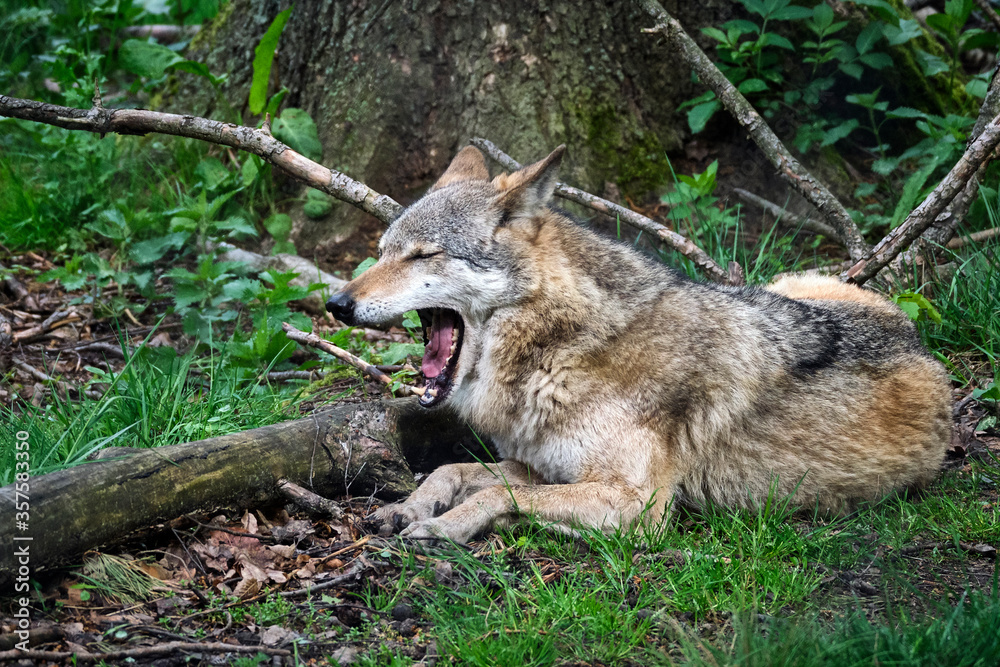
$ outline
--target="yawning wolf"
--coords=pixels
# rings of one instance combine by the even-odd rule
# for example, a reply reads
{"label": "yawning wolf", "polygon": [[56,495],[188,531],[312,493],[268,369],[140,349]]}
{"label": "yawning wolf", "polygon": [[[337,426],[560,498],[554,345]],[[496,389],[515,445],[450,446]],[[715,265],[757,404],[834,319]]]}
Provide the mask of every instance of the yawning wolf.
{"label": "yawning wolf", "polygon": [[379,243],[380,260],[326,303],[334,317],[348,324],[378,323],[417,309],[425,328],[426,347],[422,365],[427,387],[419,402],[427,408],[448,404],[480,434],[491,438],[503,460],[496,464],[453,464],[436,469],[406,501],[380,509],[379,518],[415,538],[443,537],[463,542],[493,525],[511,522],[530,512],[554,527],[594,527],[608,530],[640,520],[661,521],[673,501],[752,507],[773,493],[834,514],[898,488],[924,485],[934,478],[950,438],[950,389],[944,369],[922,349],[913,325],[898,307],[877,294],[824,277],[788,277],[765,288],[718,286],[694,282],[617,242],[597,236],[549,206],[564,147],[522,170],[490,179],[482,153],[469,146],[460,152],[432,189],[391,224]]}

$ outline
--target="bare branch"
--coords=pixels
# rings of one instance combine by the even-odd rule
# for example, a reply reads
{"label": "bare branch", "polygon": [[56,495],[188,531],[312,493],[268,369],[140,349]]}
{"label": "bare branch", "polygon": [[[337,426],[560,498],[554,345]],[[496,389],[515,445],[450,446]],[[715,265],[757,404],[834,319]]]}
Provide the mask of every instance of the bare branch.
{"label": "bare branch", "polygon": [[971,243],[980,243],[1000,236],[1000,227],[996,227],[990,229],[984,230],[967,235],[959,236],[952,239],[948,242],[946,247],[950,249],[957,249]]}
{"label": "bare branch", "polygon": [[[555,194],[606,215],[617,218],[633,227],[647,232],[687,257],[714,282],[728,284],[728,274],[709,255],[690,240],[657,222],[632,210],[560,182],[555,186]],[[503,167],[512,171],[520,169],[522,165],[498,148],[489,140],[477,137],[472,139],[471,143],[482,150]]]}
{"label": "bare branch", "polygon": [[844,207],[829,190],[797,161],[746,99],[728,80],[674,18],[655,0],[638,0],[640,5],[657,20],[658,26],[645,32],[658,32],[664,35],[680,56],[695,72],[703,83],[707,85],[773,164],[781,177],[808,200],[837,231],[837,235],[853,260],[857,261],[865,256],[869,248],[857,227]]}
{"label": "bare branch", "polygon": [[0,116],[24,119],[70,129],[88,131],[101,134],[112,133],[135,135],[157,133],[197,139],[246,151],[257,155],[267,162],[283,170],[295,179],[365,211],[388,225],[403,208],[390,197],[378,193],[366,185],[308,159],[261,130],[192,116],[131,109],[111,109],[96,107],[86,110],[53,105],[0,95]]}
{"label": "bare branch", "polygon": [[1000,115],[985,127],[981,135],[973,142],[950,172],[917,208],[913,210],[903,223],[885,236],[865,258],[857,262],[840,277],[845,280],[850,280],[860,285],[873,277],[933,224],[945,209],[967,185],[969,181],[1000,142]]}
{"label": "bare branch", "polygon": [[994,25],[996,29],[1000,29],[1000,16],[993,8],[988,0],[974,0],[980,9]]}
{"label": "bare branch", "polygon": [[823,222],[801,216],[791,212],[767,200],[741,188],[734,188],[733,192],[748,203],[755,204],[776,218],[783,221],[788,225],[799,227],[807,231],[827,237],[836,242],[840,242],[840,238],[835,229]]}
{"label": "bare branch", "polygon": [[343,511],[337,503],[325,498],[290,481],[284,479],[279,481],[277,487],[279,492],[287,499],[297,504],[311,513],[318,516],[338,518],[343,517]]}
{"label": "bare branch", "polygon": [[[367,377],[388,386],[392,384],[392,378],[375,367],[352,354],[318,337],[317,335],[301,331],[287,323],[283,323],[282,328],[288,338],[301,344],[314,347],[330,354],[344,362],[356,368]],[[423,395],[424,388],[403,385],[398,393],[402,395]]]}
{"label": "bare branch", "polygon": [[175,641],[156,645],[104,652],[25,650],[16,649],[0,652],[0,662],[28,660],[50,662],[59,662],[71,660],[83,663],[115,661],[139,658],[151,658],[155,656],[168,656],[189,653],[218,653],[251,654],[262,653],[274,656],[291,656],[290,650],[254,645],[241,645],[218,642],[203,643]]}

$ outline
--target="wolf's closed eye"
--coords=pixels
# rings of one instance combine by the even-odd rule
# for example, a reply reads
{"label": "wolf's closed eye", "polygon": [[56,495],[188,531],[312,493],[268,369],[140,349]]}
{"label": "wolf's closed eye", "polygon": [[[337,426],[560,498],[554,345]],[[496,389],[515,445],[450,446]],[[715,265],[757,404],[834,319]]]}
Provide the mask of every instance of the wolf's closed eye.
{"label": "wolf's closed eye", "polygon": [[442,254],[444,252],[439,250],[437,251],[418,251],[408,257],[407,259],[413,261],[431,258]]}

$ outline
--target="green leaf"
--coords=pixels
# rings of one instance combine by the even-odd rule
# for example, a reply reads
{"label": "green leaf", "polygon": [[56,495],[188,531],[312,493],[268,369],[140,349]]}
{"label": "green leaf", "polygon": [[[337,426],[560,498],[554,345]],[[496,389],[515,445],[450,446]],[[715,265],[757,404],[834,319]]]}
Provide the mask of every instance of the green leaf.
{"label": "green leaf", "polygon": [[216,87],[228,79],[228,73],[217,77],[211,73],[206,65],[199,62],[187,60],[181,60],[170,65],[167,69],[182,71],[206,78]]}
{"label": "green leaf", "polygon": [[278,114],[277,111],[281,103],[289,91],[286,87],[282,87],[278,92],[272,95],[267,104],[265,111],[271,118],[275,118]]}
{"label": "green leaf", "polygon": [[158,79],[164,76],[166,68],[184,60],[180,55],[166,47],[155,43],[134,39],[129,39],[122,44],[119,50],[119,63],[125,70],[150,79]]}
{"label": "green leaf", "polygon": [[873,69],[880,70],[893,65],[893,62],[890,56],[884,53],[878,52],[869,53],[859,56],[859,60],[866,65]]}
{"label": "green leaf", "polygon": [[281,242],[286,241],[292,230],[292,219],[288,215],[279,213],[271,216],[264,220],[263,225],[268,232],[276,241]]}
{"label": "green leaf", "polygon": [[410,356],[421,357],[424,352],[424,345],[417,343],[391,343],[386,351],[380,354],[384,364],[391,365],[398,364]]}
{"label": "green leaf", "polygon": [[162,258],[171,249],[177,250],[181,248],[189,237],[189,233],[179,232],[169,234],[132,244],[130,251],[131,258],[138,264],[150,264]]}
{"label": "green leaf", "polygon": [[228,237],[240,239],[238,238],[256,237],[258,234],[257,229],[241,216],[233,216],[221,221],[215,222],[214,226],[217,231],[228,231]]}
{"label": "green leaf", "polygon": [[895,109],[891,110],[886,113],[887,118],[917,118],[924,119],[928,117],[926,113],[910,107],[900,107]]}
{"label": "green leaf", "polygon": [[880,91],[877,90],[871,93],[857,94],[853,94],[845,96],[845,101],[868,109],[874,108]]}
{"label": "green leaf", "polygon": [[799,20],[813,17],[813,10],[805,7],[795,6],[789,6],[772,13],[769,19],[776,20]]}
{"label": "green leaf", "polygon": [[694,134],[701,132],[705,127],[710,119],[720,107],[719,100],[712,100],[712,101],[696,105],[688,111],[687,118],[690,130]]}
{"label": "green leaf", "polygon": [[953,19],[957,28],[961,28],[967,21],[974,7],[973,0],[947,0],[945,3],[945,13]]}
{"label": "green leaf", "polygon": [[202,183],[206,189],[213,190],[229,178],[230,173],[219,159],[212,157],[208,157],[199,162],[195,169],[195,174],[200,177]]}
{"label": "green leaf", "polygon": [[318,163],[322,157],[322,145],[319,138],[316,124],[305,110],[294,108],[288,108],[283,111],[280,117],[276,119],[272,125],[272,133],[274,137],[283,142],[304,156]]}
{"label": "green leaf", "polygon": [[871,21],[862,31],[857,38],[855,42],[855,47],[859,54],[866,54],[883,36],[881,23],[877,21]]}
{"label": "green leaf", "polygon": [[899,158],[887,158],[883,159],[881,158],[875,160],[872,164],[872,170],[882,176],[886,176],[896,169],[899,166],[900,160]]}
{"label": "green leaf", "polygon": [[294,243],[286,240],[287,241],[277,241],[274,245],[271,252],[272,255],[283,254],[290,254],[294,255],[298,253]]}
{"label": "green leaf", "polygon": [[988,85],[986,81],[982,79],[976,78],[968,82],[965,87],[967,94],[979,98],[985,98],[988,90]]}
{"label": "green leaf", "polygon": [[928,26],[941,33],[947,35],[953,34],[955,30],[955,19],[947,14],[937,13],[926,16],[925,21]]}
{"label": "green leaf", "polygon": [[885,18],[895,18],[899,16],[896,10],[890,3],[885,0],[850,0],[855,4],[867,6],[880,10],[883,14]]}
{"label": "green leaf", "polygon": [[[755,34],[760,32],[760,26],[750,21],[742,19],[737,19],[726,22],[722,27],[728,32],[735,31],[735,37],[737,38],[745,34]],[[735,39],[727,39],[727,41],[735,41]]]}
{"label": "green leaf", "polygon": [[244,187],[249,187],[256,179],[259,173],[259,167],[257,163],[260,158],[254,155],[248,155],[241,168],[241,179]]}
{"label": "green leaf", "polygon": [[701,95],[683,102],[677,107],[678,110],[682,110],[686,108],[694,106],[715,99],[715,95],[713,91],[707,91]]}
{"label": "green leaf", "polygon": [[369,257],[361,262],[354,270],[352,273],[352,280],[356,279],[372,266],[376,264],[378,260],[374,258]]}
{"label": "green leaf", "polygon": [[333,199],[324,193],[314,189],[310,189],[307,193],[307,200],[303,206],[303,210],[307,217],[314,219],[319,219],[325,217],[333,209]]}
{"label": "green leaf", "polygon": [[763,2],[759,0],[740,0],[741,4],[749,11],[757,14],[761,16],[765,16],[767,12]]}
{"label": "green leaf", "polygon": [[979,400],[1000,401],[1000,385],[992,381],[991,383],[987,388],[983,389],[978,388],[973,390],[973,398]]}
{"label": "green leaf", "polygon": [[896,303],[900,309],[912,320],[917,320],[919,317],[920,309],[918,305],[912,302],[906,301]]}
{"label": "green leaf", "polygon": [[904,292],[893,297],[893,300],[911,319],[916,320],[923,318],[939,324],[943,322],[940,314],[928,298],[919,293],[913,292]]}
{"label": "green leaf", "polygon": [[890,230],[898,227],[914,207],[925,184],[939,164],[939,160],[931,160],[927,165],[915,172],[909,177],[904,185],[901,197],[895,208],[890,224]]}
{"label": "green leaf", "polygon": [[829,146],[840,140],[845,138],[851,134],[859,125],[859,121],[855,119],[850,119],[830,129],[823,133],[823,137],[820,145],[824,147]]}
{"label": "green leaf", "polygon": [[894,46],[903,44],[915,38],[920,37],[923,33],[919,23],[914,19],[901,19],[897,25],[887,24],[883,25],[883,32],[889,44]]}
{"label": "green leaf", "polygon": [[702,28],[702,33],[724,44],[729,43],[726,34],[721,30],[717,28],[711,27]]}
{"label": "green leaf", "polygon": [[754,78],[744,80],[738,87],[740,93],[744,94],[767,91],[768,89],[767,83],[760,79]]}
{"label": "green leaf", "polygon": [[854,63],[841,63],[838,67],[841,71],[859,81],[863,73],[863,68],[860,64]]}
{"label": "green leaf", "polygon": [[925,76],[932,76],[949,71],[949,65],[941,58],[922,50],[918,49],[915,52],[915,56]]}
{"label": "green leaf", "polygon": [[253,73],[249,98],[249,107],[252,114],[260,114],[266,103],[266,93],[275,51],[281,34],[291,14],[292,7],[290,7],[277,15],[255,49],[255,55],[253,63]]}
{"label": "green leaf", "polygon": [[817,27],[824,29],[828,28],[832,25],[834,18],[834,13],[832,9],[828,4],[821,2],[813,9],[813,19]]}
{"label": "green leaf", "polygon": [[795,49],[794,45],[786,38],[775,33],[767,32],[760,39],[760,44],[765,45],[779,47],[787,50],[794,51]]}

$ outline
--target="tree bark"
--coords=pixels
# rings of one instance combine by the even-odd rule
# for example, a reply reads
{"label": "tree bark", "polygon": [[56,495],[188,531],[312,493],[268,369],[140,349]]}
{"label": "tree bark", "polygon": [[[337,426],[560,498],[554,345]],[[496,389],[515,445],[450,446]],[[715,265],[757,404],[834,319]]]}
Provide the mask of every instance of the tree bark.
{"label": "tree bark", "polygon": [[127,454],[120,459],[97,461],[30,479],[28,529],[15,531],[15,485],[0,488],[0,588],[5,590],[19,568],[13,550],[27,545],[32,573],[75,559],[89,549],[120,543],[134,532],[192,512],[226,507],[262,505],[284,497],[277,483],[283,478],[326,497],[375,494],[391,500],[403,497],[415,488],[412,469],[429,470],[468,451],[482,451],[470,429],[446,411],[429,411],[418,406],[414,399],[396,399],[341,406],[306,418],[210,439]]}
{"label": "tree bark", "polygon": [[[390,0],[360,0],[350,3],[321,0],[299,0],[281,36],[269,91],[287,87],[290,91],[282,106],[305,108],[316,121],[324,148],[323,162],[406,204],[416,198],[446,167],[454,152],[474,136],[488,137],[518,160],[530,163],[562,142],[572,147],[562,170],[566,181],[599,195],[608,181],[619,183],[624,193],[644,195],[672,181],[664,152],[679,149],[686,130],[684,115],[675,113],[677,105],[695,94],[690,75],[668,48],[639,33],[648,20],[631,0],[591,3],[464,0],[446,0],[415,3]],[[244,114],[252,73],[253,50],[275,15],[288,6],[287,0],[235,0],[193,41],[191,58],[205,60],[212,71],[229,73],[229,78],[218,94],[192,77],[178,77],[179,90],[169,98],[175,110],[233,120]],[[379,224],[342,205],[323,221],[300,221],[298,243],[302,248],[329,241],[329,251],[354,251],[358,261],[372,249],[343,242],[356,229],[375,234]],[[702,3],[667,3],[693,29],[735,17],[729,1],[709,0]]]}

